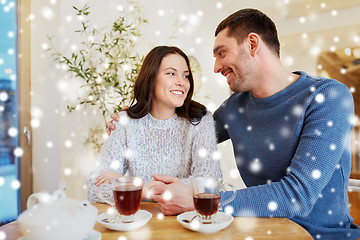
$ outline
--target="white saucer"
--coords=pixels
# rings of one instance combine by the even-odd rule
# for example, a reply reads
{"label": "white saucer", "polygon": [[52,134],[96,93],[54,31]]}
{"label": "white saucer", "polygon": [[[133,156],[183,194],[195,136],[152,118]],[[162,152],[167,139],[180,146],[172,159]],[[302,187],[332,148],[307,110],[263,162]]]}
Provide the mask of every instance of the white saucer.
{"label": "white saucer", "polygon": [[134,222],[128,223],[108,223],[102,220],[109,218],[107,217],[109,217],[108,213],[104,213],[100,214],[97,218],[97,221],[104,226],[109,229],[119,231],[130,231],[139,228],[144,225],[151,219],[152,215],[151,213],[145,210],[139,210],[134,216]]}
{"label": "white saucer", "polygon": [[[91,230],[89,234],[82,239],[83,240],[101,240],[102,238],[102,236],[100,232],[93,230]],[[23,236],[17,239],[18,240],[27,240],[27,237],[25,236]]]}
{"label": "white saucer", "polygon": [[196,211],[189,211],[191,212],[186,212],[181,214],[177,216],[177,220],[181,225],[190,230],[199,232],[204,233],[213,233],[221,230],[225,228],[231,224],[233,220],[233,216],[223,212],[218,212],[214,218],[214,219],[213,223],[209,224],[203,224],[198,220],[200,219],[196,218],[190,223],[186,223],[182,221],[183,219],[190,220],[196,215]]}

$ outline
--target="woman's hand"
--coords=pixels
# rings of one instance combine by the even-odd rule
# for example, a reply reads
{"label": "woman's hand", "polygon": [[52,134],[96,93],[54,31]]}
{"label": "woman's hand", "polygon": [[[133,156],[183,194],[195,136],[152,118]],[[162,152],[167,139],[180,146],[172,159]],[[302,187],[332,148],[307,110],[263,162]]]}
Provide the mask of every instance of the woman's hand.
{"label": "woman's hand", "polygon": [[112,180],[116,178],[122,177],[123,175],[117,172],[109,171],[104,171],[98,176],[95,182],[96,187],[97,186],[101,186],[99,185],[106,183],[110,183],[111,181]]}
{"label": "woman's hand", "polygon": [[[114,119],[117,122],[121,121],[120,120],[120,116],[119,118],[118,113],[111,113],[110,116],[111,120],[107,122],[106,123],[106,127],[107,133],[110,137],[111,131],[115,130],[116,126],[113,123]],[[125,111],[130,108],[126,105],[125,106],[121,108],[123,109],[120,111]]]}

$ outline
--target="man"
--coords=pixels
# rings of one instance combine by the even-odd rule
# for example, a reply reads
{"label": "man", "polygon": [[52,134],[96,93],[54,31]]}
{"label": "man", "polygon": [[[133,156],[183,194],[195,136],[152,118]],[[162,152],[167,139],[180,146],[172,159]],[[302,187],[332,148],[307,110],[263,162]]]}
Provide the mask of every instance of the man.
{"label": "man", "polygon": [[[360,235],[360,228],[352,222],[348,205],[347,188],[351,165],[350,137],[354,112],[353,98],[348,88],[335,80],[310,76],[303,72],[288,72],[280,61],[279,44],[275,24],[263,13],[254,9],[243,9],[231,15],[221,22],[215,32],[215,43],[213,51],[215,59],[214,71],[225,76],[230,87],[235,92],[214,113],[218,143],[231,138],[238,168],[247,188],[237,191],[236,199],[225,207],[225,211],[231,212],[235,216],[280,217],[286,217],[300,224],[316,239],[358,239]],[[185,196],[191,197],[191,190],[175,177],[154,175],[154,179],[168,184],[153,187],[154,197],[165,214],[175,214],[192,209],[193,205]],[[161,197],[166,192],[173,194],[171,199]],[[227,199],[230,192],[221,193],[221,199]]]}

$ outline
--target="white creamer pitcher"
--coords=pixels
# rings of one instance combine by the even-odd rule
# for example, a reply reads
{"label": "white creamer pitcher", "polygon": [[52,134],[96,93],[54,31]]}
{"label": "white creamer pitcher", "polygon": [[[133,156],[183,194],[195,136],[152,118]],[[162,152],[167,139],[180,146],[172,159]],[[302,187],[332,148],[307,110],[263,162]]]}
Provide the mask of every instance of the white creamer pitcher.
{"label": "white creamer pitcher", "polygon": [[26,240],[82,240],[93,228],[96,222],[98,210],[87,201],[83,201],[67,198],[64,192],[58,190],[52,195],[44,192],[32,194],[28,199],[27,204],[27,208],[18,218],[20,228]]}

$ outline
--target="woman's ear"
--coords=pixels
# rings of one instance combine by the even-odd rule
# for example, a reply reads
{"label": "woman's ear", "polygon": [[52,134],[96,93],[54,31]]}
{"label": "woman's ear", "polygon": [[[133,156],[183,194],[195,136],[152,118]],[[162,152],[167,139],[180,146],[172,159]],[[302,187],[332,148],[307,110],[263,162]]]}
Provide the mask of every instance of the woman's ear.
{"label": "woman's ear", "polygon": [[258,34],[254,33],[249,33],[247,39],[248,44],[251,55],[254,56],[255,54],[258,50],[260,46],[259,44],[260,42],[260,38]]}

